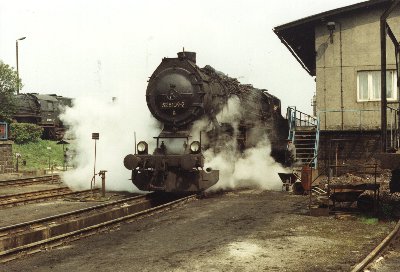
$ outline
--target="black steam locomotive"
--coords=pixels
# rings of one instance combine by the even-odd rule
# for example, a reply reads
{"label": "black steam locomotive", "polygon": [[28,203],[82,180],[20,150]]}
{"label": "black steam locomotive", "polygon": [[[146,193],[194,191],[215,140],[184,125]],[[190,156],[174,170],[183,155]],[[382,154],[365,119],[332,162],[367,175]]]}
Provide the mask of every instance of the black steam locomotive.
{"label": "black steam locomotive", "polygon": [[[205,148],[213,148],[216,152],[223,147],[228,138],[236,137],[237,149],[243,151],[247,148],[255,145],[251,138],[255,130],[261,135],[268,135],[273,147],[271,154],[278,160],[284,160],[285,139],[288,134],[287,120],[282,117],[280,100],[266,91],[254,88],[250,85],[244,85],[209,66],[200,69],[196,64],[196,52],[179,52],[177,58],[163,58],[162,62],[150,77],[146,93],[147,104],[153,116],[165,125],[162,131],[156,138],[156,147],[153,153],[149,155],[148,144],[142,140],[137,144],[135,154],[130,154],[125,157],[124,162],[125,167],[132,171],[132,181],[138,189],[148,191],[183,192],[204,190],[217,183],[219,176],[219,170],[204,169],[204,159],[203,152]],[[218,122],[217,115],[233,96],[239,99],[241,115],[236,132],[231,124]],[[201,119],[206,119],[212,127],[205,132],[201,132],[197,135],[190,135],[193,123]]]}
{"label": "black steam locomotive", "polygon": [[31,123],[40,126],[44,129],[42,137],[44,139],[58,140],[62,138],[66,129],[59,117],[60,113],[67,107],[71,107],[72,103],[72,99],[52,94],[25,93],[16,95],[17,105],[16,113],[14,114],[13,118],[16,122],[23,123]]}

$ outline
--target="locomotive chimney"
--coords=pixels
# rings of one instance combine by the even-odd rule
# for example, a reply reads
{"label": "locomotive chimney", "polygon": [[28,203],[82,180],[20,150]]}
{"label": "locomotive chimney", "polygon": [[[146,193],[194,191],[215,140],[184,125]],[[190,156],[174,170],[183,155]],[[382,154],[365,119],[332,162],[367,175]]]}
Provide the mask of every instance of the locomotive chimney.
{"label": "locomotive chimney", "polygon": [[196,63],[196,53],[194,52],[182,51],[184,52],[178,52],[177,55],[178,53],[178,58],[181,60],[187,59],[195,63]]}

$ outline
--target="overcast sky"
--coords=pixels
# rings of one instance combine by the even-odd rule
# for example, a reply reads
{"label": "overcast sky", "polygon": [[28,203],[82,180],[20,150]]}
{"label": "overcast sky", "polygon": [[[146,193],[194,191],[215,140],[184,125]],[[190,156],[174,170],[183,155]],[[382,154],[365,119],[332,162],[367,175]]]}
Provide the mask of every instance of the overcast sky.
{"label": "overcast sky", "polygon": [[143,100],[148,78],[159,64],[163,57],[175,57],[177,52],[183,49],[197,52],[197,64],[202,67],[208,64],[232,77],[236,77],[243,83],[253,84],[255,87],[267,89],[281,100],[284,110],[289,105],[294,105],[307,113],[311,113],[311,101],[315,88],[314,79],[307,74],[273,32],[272,29],[276,26],[322,12],[360,2],[355,0],[287,0],[275,1],[257,0],[223,1],[213,0],[193,1],[173,0],[169,1],[163,0],[138,1],[132,0],[88,0],[84,1],[70,0],[0,0],[0,59],[16,68],[15,40],[26,35],[25,40],[19,42],[19,71],[24,86],[22,92],[54,93],[70,97],[91,96],[116,96],[120,98],[128,92],[133,92]]}

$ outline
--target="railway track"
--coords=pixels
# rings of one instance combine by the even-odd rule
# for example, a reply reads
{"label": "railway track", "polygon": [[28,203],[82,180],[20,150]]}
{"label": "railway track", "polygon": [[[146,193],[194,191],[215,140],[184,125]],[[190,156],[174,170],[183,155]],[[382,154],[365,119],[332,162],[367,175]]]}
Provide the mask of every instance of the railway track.
{"label": "railway track", "polygon": [[395,239],[397,237],[400,235],[400,220],[399,220],[395,227],[381,243],[373,250],[359,263],[350,271],[353,272],[359,272],[364,271],[365,268],[370,266],[375,259],[377,259],[380,254],[382,254]]}
{"label": "railway track", "polygon": [[0,195],[0,208],[10,207],[23,204],[42,201],[58,198],[71,195],[87,194],[94,191],[98,191],[99,189],[90,190],[76,191],[72,191],[67,187],[59,187],[61,188],[52,189],[23,193],[8,195]]}
{"label": "railway track", "polygon": [[159,194],[147,194],[149,195],[137,196],[128,198],[112,202],[70,212],[36,220],[0,228],[0,262],[5,262],[17,258],[22,255],[39,251],[46,247],[57,245],[81,235],[90,234],[114,224],[131,219],[138,216],[161,210],[176,204],[197,198],[193,195],[183,197],[171,196],[167,197]]}
{"label": "railway track", "polygon": [[37,184],[48,183],[60,183],[60,176],[58,175],[47,175],[45,176],[22,178],[7,180],[0,180],[0,188],[3,186],[25,186]]}

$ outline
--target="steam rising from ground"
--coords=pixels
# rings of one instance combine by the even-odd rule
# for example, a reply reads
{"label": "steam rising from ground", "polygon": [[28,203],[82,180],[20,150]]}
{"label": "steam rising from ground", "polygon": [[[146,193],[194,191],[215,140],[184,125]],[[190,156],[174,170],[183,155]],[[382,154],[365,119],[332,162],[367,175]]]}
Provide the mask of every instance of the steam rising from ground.
{"label": "steam rising from ground", "polygon": [[233,143],[227,143],[232,146],[232,149],[216,154],[209,150],[205,153],[207,167],[208,166],[220,170],[220,177],[218,183],[210,189],[229,189],[241,187],[255,187],[263,189],[275,190],[279,190],[282,185],[277,173],[285,171],[279,163],[275,162],[273,158],[269,155],[271,150],[270,143],[266,137],[256,145],[256,147],[245,150],[244,154],[239,154],[235,148]]}
{"label": "steam rising from ground", "polygon": [[[64,182],[73,188],[78,189],[90,188],[91,180],[93,176],[94,164],[94,147],[95,143],[92,139],[92,132],[99,132],[100,138],[97,142],[97,152],[96,173],[100,170],[107,170],[106,177],[106,186],[107,190],[122,190],[133,191],[135,188],[130,180],[130,171],[125,168],[123,164],[123,160],[126,155],[134,152],[134,132],[136,131],[138,141],[145,140],[149,143],[149,150],[155,147],[150,145],[154,141],[149,141],[153,136],[158,135],[160,129],[158,124],[148,111],[144,96],[135,97],[124,94],[124,99],[116,99],[113,103],[110,96],[104,97],[83,97],[75,99],[73,108],[68,108],[62,117],[63,121],[70,126],[70,131],[67,133],[66,138],[73,138],[71,148],[75,145],[76,155],[74,159],[70,164],[75,164],[75,168],[66,172],[63,177]],[[101,184],[101,179],[98,175],[96,178],[96,184]]]}
{"label": "steam rising from ground", "polygon": [[[237,150],[237,146],[236,136],[238,132],[238,120],[240,120],[243,114],[241,108],[239,97],[231,97],[224,108],[217,116],[217,120],[221,123],[230,123],[234,128],[234,137],[228,138],[223,143],[224,146],[216,152],[212,149],[208,149],[204,154],[207,167],[220,170],[220,177],[218,183],[211,188],[211,190],[222,189],[231,189],[239,187],[257,187],[262,189],[279,190],[282,184],[278,176],[277,172],[285,172],[285,169],[270,156],[271,149],[271,145],[260,123],[260,127],[255,127],[248,135],[248,140],[254,147],[245,150],[243,154]],[[194,124],[194,131],[206,129],[206,122],[201,121]]]}

